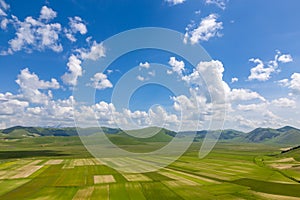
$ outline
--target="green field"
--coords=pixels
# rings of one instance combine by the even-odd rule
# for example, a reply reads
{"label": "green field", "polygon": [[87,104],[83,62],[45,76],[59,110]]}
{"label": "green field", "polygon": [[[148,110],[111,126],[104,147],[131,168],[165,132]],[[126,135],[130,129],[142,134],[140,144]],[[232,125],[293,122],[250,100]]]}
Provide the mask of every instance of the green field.
{"label": "green field", "polygon": [[[0,200],[25,199],[121,199],[232,199],[300,199],[300,168],[299,151],[284,154],[280,154],[280,146],[244,143],[220,142],[208,156],[203,159],[197,157],[201,143],[195,142],[181,158],[167,167],[155,172],[151,172],[140,174],[125,174],[108,167],[92,157],[82,145],[78,137],[41,137],[1,140],[0,145]],[[123,147],[130,149],[143,146],[147,149],[155,146],[159,147],[163,144],[149,141],[149,144],[133,143]]]}

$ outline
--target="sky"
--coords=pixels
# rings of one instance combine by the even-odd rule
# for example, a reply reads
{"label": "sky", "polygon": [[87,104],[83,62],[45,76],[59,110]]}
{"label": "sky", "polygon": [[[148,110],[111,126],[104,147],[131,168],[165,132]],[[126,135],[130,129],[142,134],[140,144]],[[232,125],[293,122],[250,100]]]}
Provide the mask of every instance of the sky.
{"label": "sky", "polygon": [[[250,0],[233,1],[229,0],[130,0],[114,1],[102,0],[18,1],[0,0],[0,129],[18,125],[52,127],[97,126],[95,125],[133,129],[154,126],[164,127],[172,130],[233,129],[248,131],[258,127],[268,127],[277,128],[288,125],[300,128],[300,16],[298,0]],[[151,38],[147,27],[173,31],[180,35],[178,45],[194,51],[201,46],[204,50],[195,53],[198,63],[191,63],[189,59],[175,52],[150,48],[139,49],[118,56],[106,67],[101,65],[112,57],[112,53]],[[112,41],[126,30],[144,30],[144,33],[130,40],[125,39],[114,45]],[[160,41],[169,45],[172,37],[160,37]],[[206,52],[210,59],[204,59]]]}

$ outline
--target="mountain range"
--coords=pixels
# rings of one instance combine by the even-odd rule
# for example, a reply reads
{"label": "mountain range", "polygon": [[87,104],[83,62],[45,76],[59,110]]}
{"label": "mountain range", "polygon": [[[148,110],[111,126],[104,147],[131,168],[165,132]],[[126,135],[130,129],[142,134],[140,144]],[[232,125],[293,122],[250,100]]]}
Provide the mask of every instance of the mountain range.
{"label": "mountain range", "polygon": [[[296,128],[290,126],[286,126],[278,129],[266,128],[257,128],[249,132],[244,132],[231,129],[222,130],[219,140],[223,141],[227,141],[255,143],[269,143],[287,145],[300,145],[300,130]],[[7,129],[0,130],[0,137],[3,139],[16,139],[30,137],[60,136],[78,136],[77,131],[75,127],[61,128],[53,128],[31,127],[15,126]],[[102,127],[102,132],[110,136],[113,140],[131,140],[135,140],[134,135],[142,134],[146,135],[157,130],[157,134],[151,137],[143,138],[138,139],[138,141],[146,141],[153,142],[157,141],[164,142],[170,141],[177,133],[166,129],[162,129],[157,127],[151,127],[142,129],[126,131],[116,128]],[[198,131],[196,133],[195,141],[200,141],[204,139],[207,134],[216,134],[218,131],[211,131],[204,130]],[[99,132],[100,128],[81,128],[81,133],[87,135],[91,135]],[[191,131],[187,131],[179,133],[182,135],[188,135],[194,133]]]}

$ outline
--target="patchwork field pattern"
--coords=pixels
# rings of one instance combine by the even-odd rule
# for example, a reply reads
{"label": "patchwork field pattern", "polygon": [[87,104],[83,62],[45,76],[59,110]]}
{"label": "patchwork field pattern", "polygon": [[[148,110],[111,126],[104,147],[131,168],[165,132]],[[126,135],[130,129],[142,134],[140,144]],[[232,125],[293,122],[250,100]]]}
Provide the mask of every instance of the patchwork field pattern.
{"label": "patchwork field pattern", "polygon": [[265,155],[274,151],[274,148],[255,146],[245,149],[235,146],[219,145],[216,149],[204,159],[198,159],[196,150],[192,148],[178,160],[167,167],[155,172],[130,174],[117,171],[103,164],[96,159],[89,157],[78,158],[66,157],[45,157],[12,159],[0,160],[0,200],[23,199],[121,199],[227,199],[300,199],[300,185],[298,181],[300,176],[298,168],[299,162],[292,157],[280,158]]}

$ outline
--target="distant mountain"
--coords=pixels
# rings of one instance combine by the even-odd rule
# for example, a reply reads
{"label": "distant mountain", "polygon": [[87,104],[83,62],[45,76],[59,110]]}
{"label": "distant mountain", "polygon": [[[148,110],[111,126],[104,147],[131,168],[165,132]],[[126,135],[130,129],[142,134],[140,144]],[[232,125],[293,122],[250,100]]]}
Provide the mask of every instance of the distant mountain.
{"label": "distant mountain", "polygon": [[[13,126],[15,127],[8,128],[1,131],[1,132],[5,138],[13,138],[33,137],[48,136],[78,136],[77,130],[75,127],[57,128],[47,128],[37,127],[33,127]],[[90,127],[92,128],[80,128],[81,130],[80,134],[86,135],[90,135],[98,132],[102,130],[104,133],[109,134],[115,134],[120,132],[120,129],[111,128],[105,127],[100,128],[102,129]]]}
{"label": "distant mountain", "polygon": [[[225,129],[227,130],[222,130],[221,129],[221,134],[218,139],[223,140],[233,140],[244,137],[246,133],[239,131],[231,129]],[[195,141],[200,141],[204,139],[206,135],[206,134],[210,134],[215,135],[219,133],[220,131],[220,130],[216,131],[217,130],[213,131],[203,130],[202,131],[198,131],[196,132],[196,136],[194,140]],[[194,132],[192,131],[186,131],[184,132],[180,132],[184,135],[194,134]]]}
{"label": "distant mountain", "polygon": [[245,138],[247,141],[256,143],[257,142],[264,142],[268,140],[272,139],[280,135],[282,133],[278,131],[279,130],[268,128],[257,128],[247,134]]}
{"label": "distant mountain", "polygon": [[[300,144],[300,130],[290,126],[286,126],[278,129],[266,128],[257,128],[248,133],[243,132],[231,129],[222,130],[218,139],[222,141],[234,142],[263,143],[286,145],[296,146]],[[173,131],[156,127],[151,127],[134,130],[123,130],[116,128],[102,127],[101,129],[97,127],[93,127],[89,128],[80,128],[80,135],[90,135],[95,134],[101,131],[108,135],[110,139],[118,143],[121,141],[127,141],[132,143],[139,142],[169,142],[177,133]],[[9,128],[0,131],[0,138],[13,139],[28,137],[57,136],[77,136],[77,129],[73,127],[65,128],[53,128],[31,127],[16,126]],[[221,131],[205,130],[200,131],[196,131],[196,135],[194,141],[200,141],[204,139],[207,134],[217,135]],[[181,137],[188,136],[195,132],[189,131],[180,132]]]}
{"label": "distant mountain", "polygon": [[248,142],[259,143],[268,143],[285,144],[296,145],[300,144],[300,130],[290,126],[286,126],[278,129],[266,128],[258,128],[248,133],[244,139],[244,141]]}

